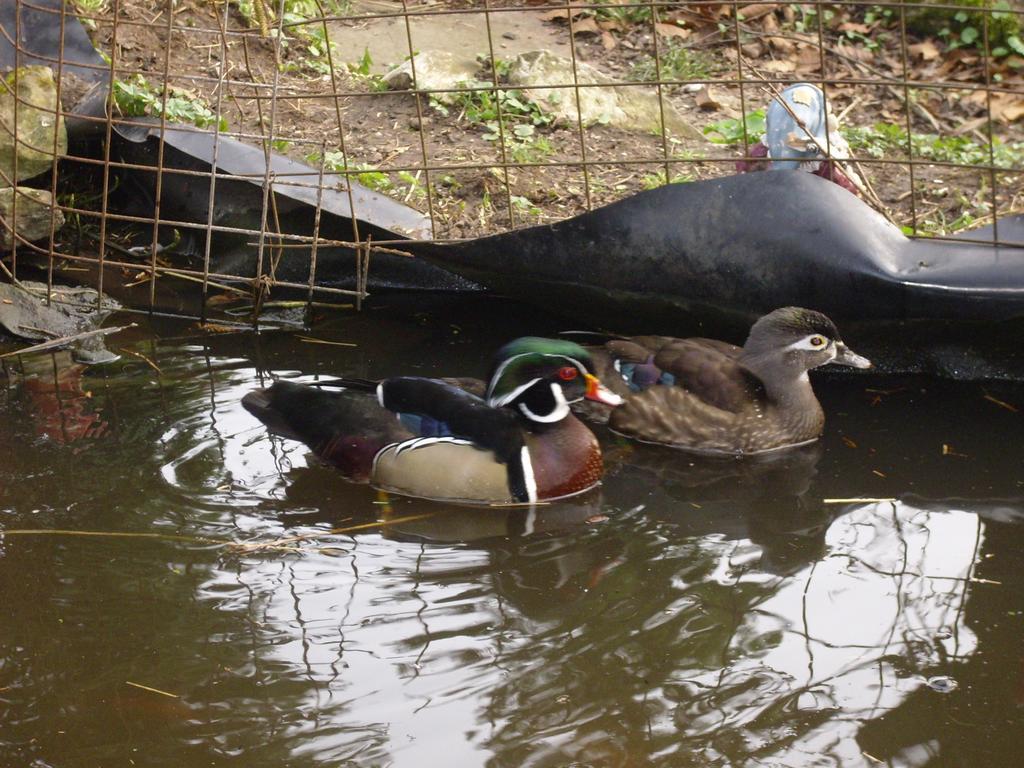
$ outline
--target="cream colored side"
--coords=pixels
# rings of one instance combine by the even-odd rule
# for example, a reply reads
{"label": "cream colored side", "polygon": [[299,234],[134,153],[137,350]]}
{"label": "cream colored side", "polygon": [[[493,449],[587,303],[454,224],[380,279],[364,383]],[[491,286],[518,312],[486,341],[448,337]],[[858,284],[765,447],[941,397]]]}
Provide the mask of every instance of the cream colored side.
{"label": "cream colored side", "polygon": [[471,503],[502,503],[512,501],[508,487],[506,466],[495,461],[493,453],[462,442],[421,442],[413,448],[408,442],[387,446],[377,455],[371,483],[385,490],[407,495],[439,500],[454,500]]}

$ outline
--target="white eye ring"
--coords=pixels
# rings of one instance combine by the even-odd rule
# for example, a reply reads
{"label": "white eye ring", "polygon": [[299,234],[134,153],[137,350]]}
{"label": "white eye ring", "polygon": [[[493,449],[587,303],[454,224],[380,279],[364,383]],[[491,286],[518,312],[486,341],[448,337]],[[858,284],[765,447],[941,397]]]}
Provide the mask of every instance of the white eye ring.
{"label": "white eye ring", "polygon": [[819,352],[828,349],[830,342],[828,338],[821,334],[811,334],[789,345],[787,349]]}

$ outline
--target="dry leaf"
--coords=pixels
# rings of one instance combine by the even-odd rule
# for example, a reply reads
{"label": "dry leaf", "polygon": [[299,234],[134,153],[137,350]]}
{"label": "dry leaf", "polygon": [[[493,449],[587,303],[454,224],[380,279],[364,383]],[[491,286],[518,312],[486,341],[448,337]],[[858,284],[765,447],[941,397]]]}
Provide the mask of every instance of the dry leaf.
{"label": "dry leaf", "polygon": [[568,9],[556,9],[541,14],[537,17],[543,21],[548,21],[558,19],[568,19]]}
{"label": "dry leaf", "polygon": [[687,39],[692,35],[691,31],[682,27],[673,24],[661,23],[655,23],[655,28],[659,34],[665,37],[675,37],[681,39]]}
{"label": "dry leaf", "polygon": [[1024,113],[1024,98],[1010,94],[993,94],[991,100],[991,111],[993,119],[1008,123],[1018,120]]}
{"label": "dry leaf", "polygon": [[753,20],[771,13],[777,9],[778,3],[754,3],[749,5],[739,8],[739,14],[743,16],[745,20]]}
{"label": "dry leaf", "polygon": [[872,31],[872,27],[865,24],[853,22],[844,22],[838,26],[839,31],[851,31],[866,35],[867,34]]}
{"label": "dry leaf", "polygon": [[744,44],[741,46],[742,54],[751,59],[758,59],[764,55],[765,49],[764,45],[759,41],[752,41],[754,42]]}
{"label": "dry leaf", "polygon": [[607,31],[602,30],[601,35],[601,39],[602,45],[605,50],[611,50],[615,48],[617,44],[615,38]]}
{"label": "dry leaf", "polygon": [[695,103],[701,110],[710,111],[717,110],[721,105],[711,90],[709,86],[705,85],[695,94]]}
{"label": "dry leaf", "polygon": [[938,58],[941,52],[932,40],[926,40],[920,43],[914,44],[908,46],[908,51],[914,56],[920,57],[923,61],[930,61]]}
{"label": "dry leaf", "polygon": [[797,67],[803,71],[814,71],[820,68],[821,64],[821,54],[817,48],[805,47],[799,50],[797,56]]}
{"label": "dry leaf", "polygon": [[600,32],[596,22],[593,18],[587,17],[575,21],[573,25],[573,34],[599,34]]}
{"label": "dry leaf", "polygon": [[767,72],[783,73],[794,72],[796,68],[796,62],[790,59],[781,59],[768,62],[761,67]]}

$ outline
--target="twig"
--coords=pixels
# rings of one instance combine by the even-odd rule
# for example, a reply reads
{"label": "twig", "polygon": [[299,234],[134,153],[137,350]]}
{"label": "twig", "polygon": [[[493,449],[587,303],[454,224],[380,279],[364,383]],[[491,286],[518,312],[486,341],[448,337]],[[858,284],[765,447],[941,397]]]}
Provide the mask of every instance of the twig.
{"label": "twig", "polygon": [[126,685],[128,685],[143,690],[155,693],[172,698],[181,698],[176,694],[170,693],[159,689],[137,683],[130,681],[125,681]]}
{"label": "twig", "polygon": [[162,375],[162,370],[148,357],[138,352],[124,348],[120,348],[120,351],[131,356],[141,359],[157,372],[158,375]]}
{"label": "twig", "polygon": [[129,325],[111,328],[98,329],[68,336],[54,339],[0,355],[0,359],[15,356],[29,354],[61,346],[88,338],[99,336],[106,336],[126,329],[134,326],[136,324],[129,324]]}
{"label": "twig", "polygon": [[348,347],[357,347],[357,343],[332,341],[310,337],[300,336],[295,337],[302,342],[337,346]]}

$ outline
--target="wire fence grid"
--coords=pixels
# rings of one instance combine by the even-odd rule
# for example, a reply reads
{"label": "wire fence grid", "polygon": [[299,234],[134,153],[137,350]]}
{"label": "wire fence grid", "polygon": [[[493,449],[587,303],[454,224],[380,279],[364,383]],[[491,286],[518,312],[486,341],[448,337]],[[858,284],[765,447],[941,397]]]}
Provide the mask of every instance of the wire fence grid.
{"label": "wire fence grid", "polygon": [[[843,124],[854,127],[847,164],[858,172],[863,198],[911,236],[954,237],[960,228],[991,223],[993,242],[1020,246],[999,236],[999,218],[1023,210],[1024,106],[1024,7],[1007,0],[940,3],[898,2],[612,2],[341,0],[199,0],[155,3],[142,0],[15,0],[0,42],[13,50],[13,69],[40,63],[52,68],[55,93],[49,108],[23,92],[14,73],[7,71],[0,135],[49,159],[49,167],[16,190],[3,214],[8,246],[0,264],[7,279],[90,282],[103,293],[143,289],[131,302],[152,309],[169,306],[160,286],[169,277],[198,303],[177,310],[204,318],[209,307],[241,302],[256,315],[270,296],[299,296],[303,302],[361,302],[372,279],[371,256],[404,254],[405,236],[445,243],[562,219],[657,185],[732,174],[740,162],[756,163],[764,107],[792,82],[814,83]],[[625,97],[645,93],[654,123],[637,129],[583,116],[587,99]],[[525,44],[558,53],[565,75],[527,84],[510,77]],[[436,82],[423,53],[440,50],[477,64],[462,81]],[[47,234],[19,232],[17,209],[33,203],[31,187],[49,193]],[[58,124],[46,146],[33,146],[26,127],[29,112],[49,114]],[[67,51],[68,29],[82,25],[99,55],[91,62]],[[256,148],[247,163],[225,163],[228,141]],[[6,150],[12,162],[0,174],[8,188],[19,178],[19,153]],[[54,53],[40,53],[40,23],[55,31]],[[559,118],[541,107],[566,100],[573,108]],[[391,40],[390,62],[373,55],[381,38]],[[204,150],[187,157],[189,136],[202,138]],[[405,64],[406,86],[383,71]],[[71,138],[64,150],[61,121]]]}

